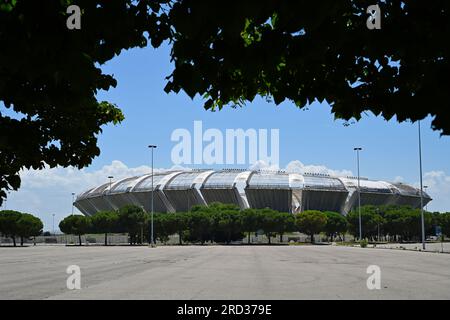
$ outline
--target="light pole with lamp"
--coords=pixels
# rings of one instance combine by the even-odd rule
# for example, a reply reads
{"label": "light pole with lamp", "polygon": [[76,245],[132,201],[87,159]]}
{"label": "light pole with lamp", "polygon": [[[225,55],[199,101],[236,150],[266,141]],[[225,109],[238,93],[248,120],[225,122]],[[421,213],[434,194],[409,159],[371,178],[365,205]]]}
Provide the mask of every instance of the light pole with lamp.
{"label": "light pole with lamp", "polygon": [[424,251],[426,247],[425,244],[425,229],[424,220],[423,199],[423,191],[422,164],[422,160],[421,139],[421,132],[420,121],[418,121],[418,142],[419,156],[420,186],[420,194],[421,214],[421,222],[422,242],[422,246]]}
{"label": "light pole with lamp", "polygon": [[359,220],[359,239],[361,242],[362,238],[362,231],[361,212],[361,205],[360,186],[360,177],[359,158],[359,151],[363,150],[362,149],[361,147],[355,147],[354,150],[357,154],[357,166],[358,184],[358,202]]}
{"label": "light pole with lamp", "polygon": [[54,221],[55,215],[53,212],[52,217],[52,224],[53,236],[55,236],[55,232]]}
{"label": "light pole with lamp", "polygon": [[154,239],[154,223],[153,219],[154,215],[154,197],[153,174],[153,153],[154,149],[158,146],[154,145],[150,145],[148,146],[151,150],[151,221],[150,240],[150,246],[153,247],[155,246]]}
{"label": "light pole with lamp", "polygon": [[72,211],[71,215],[75,214],[74,213],[74,201],[75,193],[73,192],[71,193],[72,197]]}

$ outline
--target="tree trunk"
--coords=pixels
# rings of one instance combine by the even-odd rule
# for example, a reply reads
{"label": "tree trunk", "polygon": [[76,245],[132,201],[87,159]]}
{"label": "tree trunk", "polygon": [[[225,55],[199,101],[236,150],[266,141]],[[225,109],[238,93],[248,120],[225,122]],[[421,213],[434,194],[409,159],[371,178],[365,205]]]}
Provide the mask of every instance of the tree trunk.
{"label": "tree trunk", "polygon": [[22,247],[24,243],[24,238],[22,235],[20,238],[20,243]]}
{"label": "tree trunk", "polygon": [[109,234],[105,233],[105,246],[107,246],[107,235]]}
{"label": "tree trunk", "polygon": [[311,242],[313,245],[314,241],[314,234],[311,234]]}
{"label": "tree trunk", "polygon": [[248,232],[248,244],[250,244],[250,238],[251,232]]}
{"label": "tree trunk", "polygon": [[79,245],[81,246],[82,245],[81,236],[82,235],[78,235],[79,239]]}
{"label": "tree trunk", "polygon": [[179,231],[179,245],[182,245],[182,231]]}
{"label": "tree trunk", "polygon": [[270,246],[271,242],[271,237],[272,236],[268,235],[268,243]]}
{"label": "tree trunk", "polygon": [[15,236],[12,236],[13,244],[14,247],[16,247],[16,241]]}

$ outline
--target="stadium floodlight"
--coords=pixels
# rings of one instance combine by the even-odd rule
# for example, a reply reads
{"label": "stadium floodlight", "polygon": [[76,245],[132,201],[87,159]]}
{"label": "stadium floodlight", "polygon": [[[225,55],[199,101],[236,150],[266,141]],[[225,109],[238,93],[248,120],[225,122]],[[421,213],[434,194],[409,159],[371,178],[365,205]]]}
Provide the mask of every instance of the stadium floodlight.
{"label": "stadium floodlight", "polygon": [[418,141],[419,157],[419,161],[420,181],[420,197],[421,217],[421,224],[422,242],[422,246],[424,251],[425,249],[425,232],[424,217],[424,213],[423,206],[424,208],[423,201],[423,185],[422,164],[422,160],[421,139],[421,132],[420,121],[418,121]]}
{"label": "stadium floodlight", "polygon": [[108,176],[109,182],[109,193],[111,193],[112,179],[115,177],[111,176]]}
{"label": "stadium floodlight", "polygon": [[361,147],[355,147],[354,150],[357,154],[357,166],[358,184],[358,202],[359,220],[359,239],[362,240],[362,231],[361,212],[361,204],[360,185],[360,177],[359,158],[359,151],[363,150],[362,149]]}
{"label": "stadium floodlight", "polygon": [[52,226],[53,236],[55,236],[55,228],[54,221],[55,215],[53,212],[52,217]]}
{"label": "stadium floodlight", "polygon": [[150,145],[148,146],[151,150],[151,222],[150,241],[150,246],[153,247],[155,246],[154,237],[154,199],[153,172],[154,169],[153,164],[153,155],[154,149],[158,146],[154,145]]}

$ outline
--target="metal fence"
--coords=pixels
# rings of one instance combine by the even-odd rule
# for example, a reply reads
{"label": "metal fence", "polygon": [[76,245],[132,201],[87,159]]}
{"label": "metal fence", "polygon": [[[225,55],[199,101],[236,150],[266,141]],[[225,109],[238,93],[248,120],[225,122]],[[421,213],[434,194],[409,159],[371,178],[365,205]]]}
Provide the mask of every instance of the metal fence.
{"label": "metal fence", "polygon": [[[38,236],[34,238],[30,238],[24,239],[24,245],[75,245],[79,243],[79,239],[78,236],[73,235],[57,234],[59,235],[42,236]],[[309,242],[309,237],[302,234],[295,233],[293,234],[288,234],[283,236],[281,242],[279,236],[271,237],[271,244],[278,244],[292,242]],[[88,234],[81,236],[82,245],[104,245],[105,239],[104,234]],[[108,245],[124,245],[129,243],[129,238],[128,234],[108,234],[107,239]],[[250,237],[250,243],[255,244],[267,244],[268,240],[267,236],[260,234],[256,234],[252,233]],[[179,244],[179,235],[171,235],[165,245],[175,245]],[[12,245],[13,241],[11,238],[0,237],[0,245]],[[233,242],[233,244],[248,244],[248,236],[246,235],[242,240]],[[16,242],[18,246],[20,243],[20,238],[16,236]],[[316,236],[317,241],[321,241],[320,236]],[[155,241],[160,245],[164,244],[159,241]]]}

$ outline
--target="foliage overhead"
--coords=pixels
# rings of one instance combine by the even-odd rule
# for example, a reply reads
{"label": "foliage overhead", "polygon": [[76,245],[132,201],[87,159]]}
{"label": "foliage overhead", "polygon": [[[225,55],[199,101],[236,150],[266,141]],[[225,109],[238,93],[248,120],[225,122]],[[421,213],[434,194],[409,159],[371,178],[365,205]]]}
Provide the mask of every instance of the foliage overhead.
{"label": "foliage overhead", "polygon": [[[450,1],[416,1],[387,0],[378,3],[381,10],[381,30],[368,30],[366,8],[373,3],[366,0],[280,1],[268,0],[226,1],[186,0],[47,0],[0,0],[0,128],[0,204],[7,190],[17,190],[20,185],[19,170],[26,168],[42,169],[44,165],[86,167],[98,153],[97,136],[104,124],[120,122],[124,116],[114,103],[97,100],[97,92],[117,86],[114,77],[103,73],[100,66],[126,49],[147,46],[159,47],[163,41],[169,40],[174,68],[167,78],[166,93],[184,91],[192,98],[198,94],[204,98],[204,108],[215,110],[228,105],[241,106],[259,96],[272,100],[278,105],[286,100],[294,102],[299,108],[305,108],[314,100],[330,102],[335,117],[345,119],[360,119],[362,113],[370,111],[387,119],[394,117],[399,121],[418,120],[430,115],[434,117],[432,128],[450,135],[449,43],[447,39],[450,28]],[[70,30],[66,27],[67,7],[75,3],[82,9],[81,30]]]}
{"label": "foliage overhead", "polygon": [[450,120],[449,61],[450,45],[447,39],[450,28],[450,3],[446,1],[410,1],[392,0],[377,2],[381,10],[381,30],[369,30],[366,25],[368,15],[365,10],[372,2],[363,0],[285,1],[262,0],[256,1],[208,1],[186,0],[175,1],[168,15],[173,39],[172,57],[175,66],[165,90],[177,92],[182,89],[191,97],[199,94],[206,98],[205,109],[220,108],[226,105],[242,105],[247,101],[251,101],[258,95],[270,98],[278,105],[285,100],[293,101],[299,108],[304,108],[315,100],[329,102],[336,117],[348,120],[353,118],[360,119],[362,113],[369,111],[386,119],[396,116],[398,121],[422,119],[430,114],[434,116],[433,129],[442,130],[442,134],[450,134]]}
{"label": "foliage overhead", "polygon": [[[20,185],[19,171],[24,168],[42,169],[46,164],[51,167],[59,166],[73,166],[79,168],[89,165],[94,157],[101,153],[97,145],[97,137],[103,125],[123,121],[123,116],[119,108],[111,102],[98,101],[96,95],[101,90],[108,90],[117,84],[112,75],[104,74],[100,66],[125,49],[146,46],[148,41],[144,33],[152,35],[151,42],[156,48],[162,41],[158,39],[168,33],[152,10],[159,11],[158,1],[146,0],[95,0],[49,0],[45,1],[25,0],[0,0],[0,205],[8,190],[17,190]],[[68,6],[75,3],[82,9],[81,30],[69,30],[66,25]]]}

